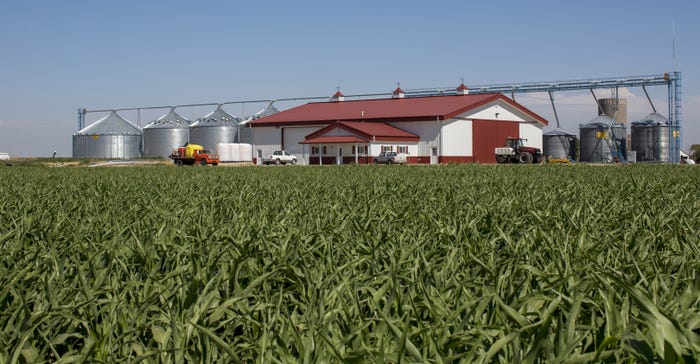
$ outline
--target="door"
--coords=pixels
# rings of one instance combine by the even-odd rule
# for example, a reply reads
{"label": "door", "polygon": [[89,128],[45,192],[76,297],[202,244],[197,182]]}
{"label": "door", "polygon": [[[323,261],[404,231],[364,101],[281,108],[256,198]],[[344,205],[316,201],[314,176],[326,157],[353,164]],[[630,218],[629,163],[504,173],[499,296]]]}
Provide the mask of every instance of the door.
{"label": "door", "polygon": [[336,160],[336,164],[340,165],[340,164],[344,163],[342,161],[342,147],[339,145],[338,144]]}
{"label": "door", "polygon": [[473,120],[473,156],[475,162],[486,163],[496,163],[494,148],[504,145],[506,138],[510,137],[515,138],[519,137],[519,122],[484,120]]}
{"label": "door", "polygon": [[430,164],[438,164],[438,148],[436,147],[431,147],[430,158]]}

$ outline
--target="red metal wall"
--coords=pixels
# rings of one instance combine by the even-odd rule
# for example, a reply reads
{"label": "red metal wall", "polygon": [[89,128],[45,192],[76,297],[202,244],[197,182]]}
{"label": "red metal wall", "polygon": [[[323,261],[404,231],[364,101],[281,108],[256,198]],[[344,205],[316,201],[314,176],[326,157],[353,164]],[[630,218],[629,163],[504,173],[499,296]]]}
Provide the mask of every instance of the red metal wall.
{"label": "red metal wall", "polygon": [[519,137],[519,122],[484,120],[473,120],[473,152],[474,162],[485,163],[496,163],[494,148],[504,145],[506,137]]}

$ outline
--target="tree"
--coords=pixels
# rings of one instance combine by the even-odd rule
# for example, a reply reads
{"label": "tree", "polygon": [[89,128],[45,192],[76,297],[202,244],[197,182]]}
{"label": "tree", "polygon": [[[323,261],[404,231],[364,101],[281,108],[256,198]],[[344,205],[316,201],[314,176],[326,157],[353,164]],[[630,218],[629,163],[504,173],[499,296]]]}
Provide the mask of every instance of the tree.
{"label": "tree", "polygon": [[693,144],[690,146],[689,157],[699,163],[700,163],[700,144]]}

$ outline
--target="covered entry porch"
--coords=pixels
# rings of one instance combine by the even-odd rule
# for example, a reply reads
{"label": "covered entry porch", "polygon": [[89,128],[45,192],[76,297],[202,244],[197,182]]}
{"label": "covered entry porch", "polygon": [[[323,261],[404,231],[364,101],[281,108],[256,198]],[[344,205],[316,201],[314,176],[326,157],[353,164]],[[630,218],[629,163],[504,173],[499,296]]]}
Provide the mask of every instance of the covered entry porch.
{"label": "covered entry porch", "polygon": [[369,142],[360,137],[352,136],[323,136],[312,138],[299,142],[304,145],[305,153],[309,152],[309,165],[353,164],[364,164],[371,163],[370,157],[368,153],[369,149]]}

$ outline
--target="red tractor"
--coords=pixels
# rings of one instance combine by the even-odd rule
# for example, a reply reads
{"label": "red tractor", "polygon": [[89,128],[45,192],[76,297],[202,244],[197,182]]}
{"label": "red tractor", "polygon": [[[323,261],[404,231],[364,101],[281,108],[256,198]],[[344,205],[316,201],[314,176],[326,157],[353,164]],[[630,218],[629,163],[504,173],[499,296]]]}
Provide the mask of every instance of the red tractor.
{"label": "red tractor", "polygon": [[523,142],[527,139],[507,137],[504,146],[495,148],[495,156],[498,163],[518,163],[523,164],[536,163],[540,163],[542,159],[542,154],[539,148],[524,146]]}

